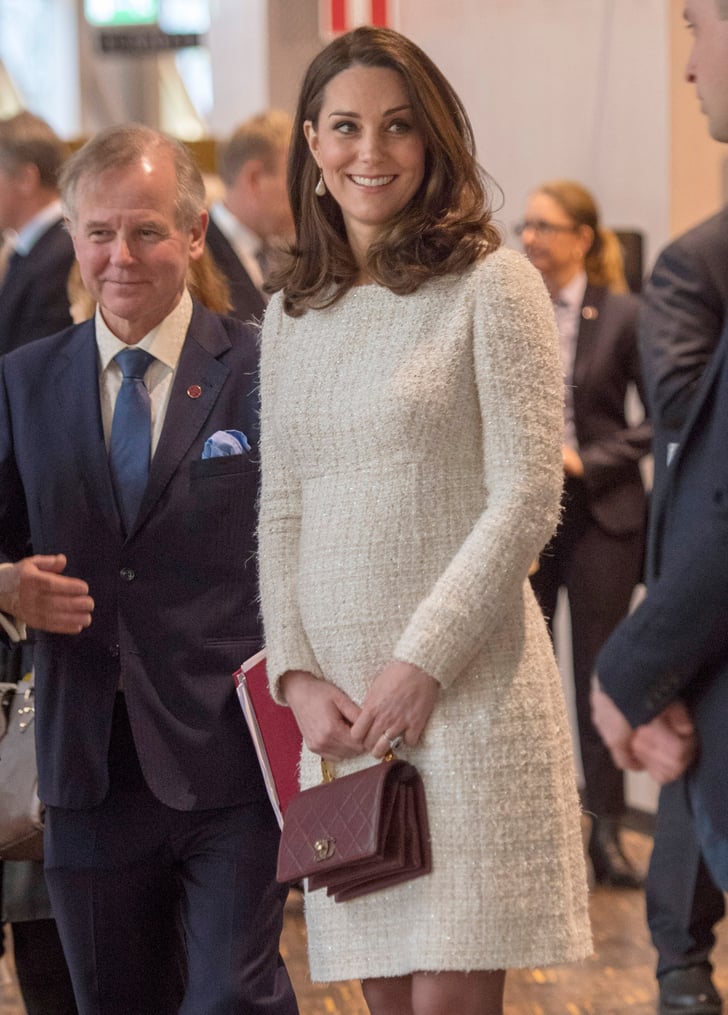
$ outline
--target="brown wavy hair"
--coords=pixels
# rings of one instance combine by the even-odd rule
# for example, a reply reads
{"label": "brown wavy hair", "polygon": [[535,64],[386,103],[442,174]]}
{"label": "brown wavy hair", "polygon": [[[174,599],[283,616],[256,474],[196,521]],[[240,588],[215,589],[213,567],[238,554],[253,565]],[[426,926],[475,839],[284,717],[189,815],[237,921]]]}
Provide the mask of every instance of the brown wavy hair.
{"label": "brown wavy hair", "polygon": [[327,307],[339,299],[354,285],[359,271],[347,239],[342,214],[332,195],[315,196],[318,168],[304,136],[304,123],[309,119],[316,128],[327,84],[333,77],[355,65],[392,69],[401,75],[425,149],[425,170],[422,183],[407,205],[388,223],[381,237],[369,248],[367,268],[373,280],[399,294],[411,293],[430,277],[460,272],[501,245],[501,236],[493,223],[490,201],[491,181],[476,161],[472,127],[460,99],[433,61],[409,39],[390,29],[361,27],[335,39],[310,64],[303,82],[296,111],[288,167],[288,189],[297,238],[268,284],[269,291],[284,290],[284,312],[297,317],[308,309]]}
{"label": "brown wavy hair", "polygon": [[584,266],[589,283],[607,288],[614,293],[625,293],[629,291],[624,269],[624,260],[621,246],[615,233],[600,224],[599,210],[594,198],[588,190],[577,182],[569,180],[556,180],[544,184],[538,187],[536,193],[542,193],[553,199],[572,220],[576,226],[587,225],[593,233],[593,241],[586,255]]}

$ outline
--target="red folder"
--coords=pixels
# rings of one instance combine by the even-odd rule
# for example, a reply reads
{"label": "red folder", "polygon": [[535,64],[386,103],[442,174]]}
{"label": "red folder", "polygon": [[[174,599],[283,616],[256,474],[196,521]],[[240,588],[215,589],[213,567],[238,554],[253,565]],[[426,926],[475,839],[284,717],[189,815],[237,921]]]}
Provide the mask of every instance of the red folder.
{"label": "red folder", "polygon": [[289,801],[299,789],[298,776],[302,737],[291,710],[276,703],[270,695],[266,671],[266,653],[262,650],[242,663],[241,667],[234,673],[238,696],[258,758],[268,794],[279,824],[282,828],[284,814]]}

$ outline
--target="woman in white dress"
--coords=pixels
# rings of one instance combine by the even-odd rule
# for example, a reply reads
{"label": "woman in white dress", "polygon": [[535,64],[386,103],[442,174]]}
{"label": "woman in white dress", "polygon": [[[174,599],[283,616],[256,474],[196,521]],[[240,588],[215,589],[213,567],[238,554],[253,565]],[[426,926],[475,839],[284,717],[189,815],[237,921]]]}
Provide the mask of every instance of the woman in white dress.
{"label": "woman in white dress", "polygon": [[260,552],[261,591],[272,692],[291,707],[304,735],[301,786],[320,782],[320,755],[341,775],[377,762],[393,745],[423,776],[431,827],[433,871],[425,877],[342,904],[317,891],[306,897],[311,975],[316,980],[359,979],[373,1015],[501,1015],[505,969],[577,960],[591,951],[579,809],[561,684],[544,622],[528,582],[528,570],[557,524],[561,483],[562,384],[553,314],[541,278],[519,253],[500,249],[466,113],[446,79],[420,49],[393,30],[362,28],[335,40],[310,64],[299,101],[289,166],[289,191],[296,227],[296,246],[274,282],[263,330]]}

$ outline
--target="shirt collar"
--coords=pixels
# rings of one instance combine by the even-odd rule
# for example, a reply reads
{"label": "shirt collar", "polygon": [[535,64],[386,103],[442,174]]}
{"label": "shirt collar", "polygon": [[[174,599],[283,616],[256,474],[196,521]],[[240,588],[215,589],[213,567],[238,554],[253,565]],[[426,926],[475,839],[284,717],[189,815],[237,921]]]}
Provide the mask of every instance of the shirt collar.
{"label": "shirt collar", "polygon": [[61,202],[57,199],[52,201],[42,209],[19,230],[14,245],[15,252],[23,256],[29,255],[38,240],[49,228],[63,218]]}
{"label": "shirt collar", "polygon": [[210,209],[210,215],[236,251],[254,258],[260,249],[262,244],[260,237],[247,227],[221,202],[215,202]]}
{"label": "shirt collar", "polygon": [[[144,349],[172,370],[176,369],[192,315],[193,305],[189,291],[185,289],[179,302],[169,315],[138,342],[134,347]],[[116,354],[129,346],[115,336],[104,320],[99,307],[96,308],[95,318],[96,340],[100,358],[102,371],[106,369]]]}
{"label": "shirt collar", "polygon": [[572,310],[577,310],[581,308],[583,301],[587,284],[587,277],[586,272],[580,271],[572,280],[559,291],[554,302],[562,306],[567,307]]}

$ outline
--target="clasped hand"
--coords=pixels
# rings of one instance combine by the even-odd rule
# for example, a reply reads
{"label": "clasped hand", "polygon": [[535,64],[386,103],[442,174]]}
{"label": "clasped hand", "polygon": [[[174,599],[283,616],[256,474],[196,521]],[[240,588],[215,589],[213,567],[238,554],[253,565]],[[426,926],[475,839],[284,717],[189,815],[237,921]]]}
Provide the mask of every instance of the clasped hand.
{"label": "clasped hand", "polygon": [[697,738],[692,720],[684,704],[679,701],[672,702],[665,710],[649,723],[633,729],[614,703],[599,687],[595,686],[591,694],[592,719],[604,742],[609,749],[615,765],[621,769],[646,770],[659,784],[666,784],[676,779],[686,771],[694,759],[697,751]]}
{"label": "clasped hand", "polygon": [[307,747],[315,753],[333,760],[355,757],[368,752],[380,759],[390,748],[390,739],[400,735],[407,746],[415,746],[418,742],[438,697],[440,684],[419,668],[405,662],[391,661],[379,672],[360,707],[339,688],[309,673],[294,671],[285,674],[281,682],[282,693],[293,711]]}
{"label": "clasped hand", "polygon": [[37,555],[22,559],[9,567],[0,569],[0,611],[37,630],[62,634],[77,634],[90,625],[94,606],[86,581],[63,575],[68,562],[64,554],[48,555]]}

